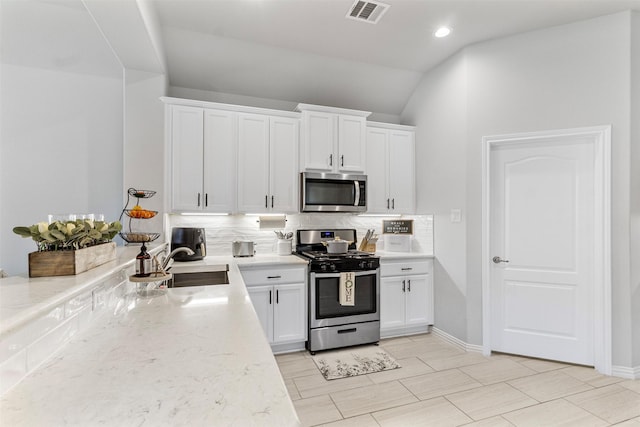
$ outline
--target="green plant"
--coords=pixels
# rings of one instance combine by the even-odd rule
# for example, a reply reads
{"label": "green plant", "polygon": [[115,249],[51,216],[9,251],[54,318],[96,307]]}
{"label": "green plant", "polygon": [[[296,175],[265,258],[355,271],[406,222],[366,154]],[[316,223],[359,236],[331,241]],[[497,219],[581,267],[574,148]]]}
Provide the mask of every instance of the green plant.
{"label": "green plant", "polygon": [[13,228],[13,232],[25,238],[32,238],[36,243],[39,251],[74,250],[109,242],[113,239],[122,228],[121,222],[117,221],[109,223],[103,221],[83,220],[77,220],[75,221],[56,221],[51,223],[41,222],[28,227],[20,226]]}

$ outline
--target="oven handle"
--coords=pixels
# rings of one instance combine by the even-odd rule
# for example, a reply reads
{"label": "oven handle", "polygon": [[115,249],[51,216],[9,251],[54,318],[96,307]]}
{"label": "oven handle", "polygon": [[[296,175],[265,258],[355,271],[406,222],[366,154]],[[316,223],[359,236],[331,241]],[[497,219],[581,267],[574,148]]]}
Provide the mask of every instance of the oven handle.
{"label": "oven handle", "polygon": [[[339,278],[340,276],[340,272],[335,272],[337,273],[311,273],[317,278]],[[352,272],[353,274],[354,273],[356,277],[360,276],[376,274],[378,273],[379,269],[373,269],[375,270],[360,271]],[[346,272],[350,272],[351,271],[344,271]]]}

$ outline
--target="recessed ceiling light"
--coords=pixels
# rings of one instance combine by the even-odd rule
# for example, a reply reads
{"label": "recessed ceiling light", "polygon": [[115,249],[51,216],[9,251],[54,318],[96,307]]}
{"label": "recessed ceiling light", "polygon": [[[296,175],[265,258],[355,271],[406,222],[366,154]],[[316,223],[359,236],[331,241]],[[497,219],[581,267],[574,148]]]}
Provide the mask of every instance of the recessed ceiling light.
{"label": "recessed ceiling light", "polygon": [[447,36],[451,33],[451,29],[445,26],[441,26],[443,27],[440,27],[435,31],[434,36],[438,38],[442,38]]}

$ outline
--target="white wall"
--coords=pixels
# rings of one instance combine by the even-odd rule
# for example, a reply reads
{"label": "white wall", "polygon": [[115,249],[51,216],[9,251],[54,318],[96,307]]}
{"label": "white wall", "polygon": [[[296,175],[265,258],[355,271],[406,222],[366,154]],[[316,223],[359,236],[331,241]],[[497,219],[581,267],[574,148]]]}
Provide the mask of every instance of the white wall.
{"label": "white wall", "polygon": [[[481,283],[481,157],[481,138],[487,135],[609,124],[613,125],[612,159],[613,183],[612,207],[613,235],[613,364],[632,367],[631,353],[630,248],[630,108],[630,13],[626,12],[577,23],[555,27],[482,43],[468,47],[448,62],[465,62],[466,70],[453,69],[458,85],[466,90],[466,111],[460,119],[466,129],[462,161],[441,155],[453,144],[459,144],[461,137],[450,129],[449,111],[434,112],[431,97],[442,101],[444,96],[433,83],[434,73],[443,73],[443,67],[427,74],[401,117],[412,124],[429,123],[433,128],[424,133],[419,131],[416,139],[419,152],[438,153],[437,157],[419,157],[416,162],[439,172],[425,172],[437,181],[443,169],[457,170],[466,177],[461,189],[458,176],[442,175],[452,180],[456,202],[463,199],[466,213],[466,235],[463,240],[456,231],[442,227],[437,214],[435,223],[436,255],[443,267],[466,257],[466,277],[454,285],[460,289],[466,289],[467,334],[457,337],[471,344],[482,344]],[[419,200],[430,199],[427,203],[441,209],[455,197],[438,193],[421,186]],[[457,248],[439,253],[438,240],[449,238],[458,242]],[[460,325],[451,320],[435,325],[455,336]],[[437,303],[442,303],[441,292],[436,294]],[[462,100],[453,111],[461,111]],[[450,185],[448,181],[439,180],[444,187]],[[447,81],[448,77],[439,77],[439,81]]]}
{"label": "white wall", "polygon": [[631,246],[630,250],[631,268],[631,289],[633,337],[633,353],[634,357],[633,366],[640,367],[640,12],[632,14],[631,39],[632,47],[631,68],[631,154],[630,158],[631,170],[631,233],[630,238]]}
{"label": "white wall", "polygon": [[[435,230],[434,239],[434,250],[437,255],[434,265],[434,284],[438,302],[435,308],[435,323],[439,328],[446,327],[446,332],[462,340],[467,341],[467,315],[466,256],[465,252],[467,212],[466,205],[466,149],[467,115],[466,59],[464,55],[455,55],[428,73],[414,93],[405,110],[403,118],[416,126],[416,168],[417,212],[422,213],[433,213]],[[461,209],[462,221],[454,224],[450,220],[451,209]]]}
{"label": "white wall", "polygon": [[[165,143],[164,136],[164,103],[158,99],[166,94],[166,75],[134,70],[125,70],[125,137],[123,162],[124,168],[124,181],[122,205],[127,202],[127,188],[135,188],[139,190],[152,190],[157,192],[152,198],[139,200],[135,198],[130,198],[129,209],[139,202],[143,208],[162,212],[164,208],[165,161],[164,156]],[[158,215],[152,219],[131,219],[123,216],[123,226],[126,231],[163,232],[163,224],[162,215]]]}
{"label": "white wall", "polygon": [[27,254],[37,249],[33,241],[19,237],[11,231],[13,227],[46,221],[49,213],[103,213],[106,220],[115,220],[119,217],[122,186],[122,134],[123,130],[122,103],[122,79],[94,76],[47,69],[20,66],[2,63],[0,90],[2,96],[0,162],[0,263],[9,275],[27,272]]}

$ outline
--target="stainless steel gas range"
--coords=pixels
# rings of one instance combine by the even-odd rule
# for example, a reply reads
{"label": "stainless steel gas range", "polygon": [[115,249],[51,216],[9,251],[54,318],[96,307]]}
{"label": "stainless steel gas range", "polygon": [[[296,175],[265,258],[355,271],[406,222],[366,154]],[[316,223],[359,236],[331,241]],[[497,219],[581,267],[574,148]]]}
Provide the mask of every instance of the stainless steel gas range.
{"label": "stainless steel gas range", "polygon": [[[379,258],[372,254],[355,250],[357,241],[356,229],[324,229],[320,230],[297,230],[296,254],[309,260],[309,330],[307,347],[312,354],[321,350],[378,342],[380,338],[379,286],[380,282],[380,265]],[[323,242],[331,241],[337,238],[350,242],[346,253],[328,253]],[[350,298],[341,300],[341,291],[345,293],[345,282],[349,290]]]}

